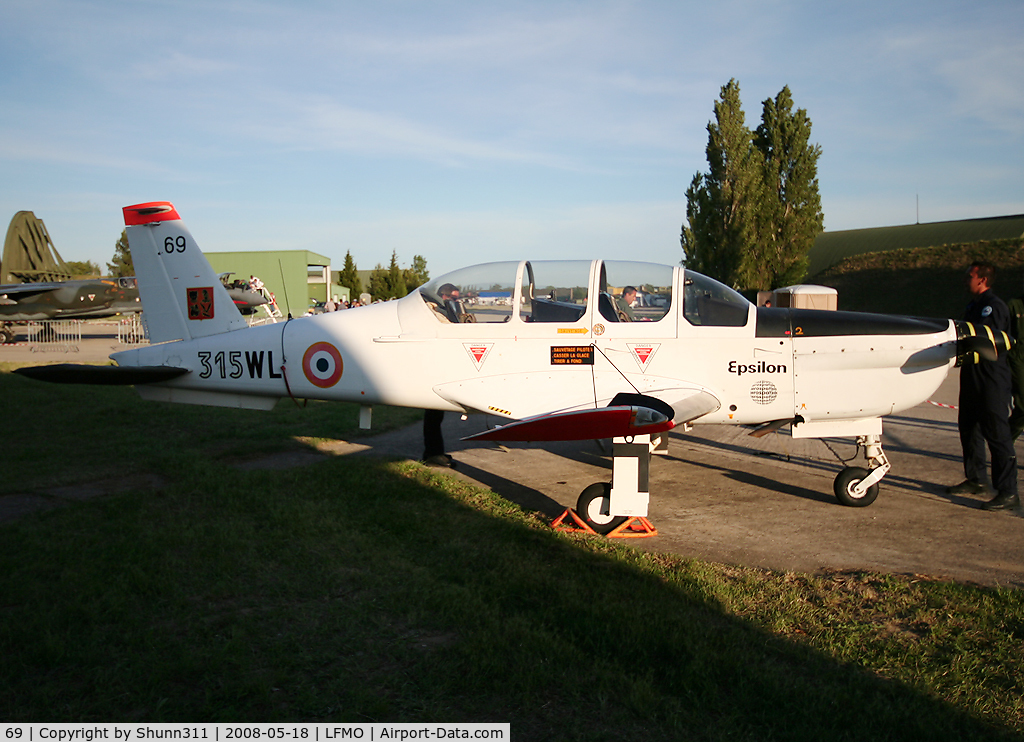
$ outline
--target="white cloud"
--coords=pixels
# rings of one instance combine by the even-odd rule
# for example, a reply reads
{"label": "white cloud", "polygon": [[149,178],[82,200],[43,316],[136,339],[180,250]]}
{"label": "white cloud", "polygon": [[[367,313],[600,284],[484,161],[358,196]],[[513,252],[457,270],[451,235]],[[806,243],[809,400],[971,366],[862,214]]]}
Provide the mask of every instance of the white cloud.
{"label": "white cloud", "polygon": [[277,107],[282,112],[272,120],[240,122],[240,130],[252,137],[296,150],[349,152],[361,156],[403,157],[434,162],[449,166],[459,166],[474,161],[528,162],[553,167],[567,167],[569,162],[558,156],[532,151],[525,147],[441,131],[418,121],[400,116],[350,107],[325,97],[312,96],[304,98],[294,98]]}
{"label": "white cloud", "polygon": [[[360,268],[372,268],[378,263],[386,265],[393,250],[403,265],[408,265],[415,254],[426,256],[432,276],[477,263],[515,259],[571,259],[614,258],[673,264],[682,259],[678,233],[685,215],[685,202],[604,204],[537,212],[486,211],[476,212],[384,213],[371,218],[298,225],[294,236],[298,246],[328,255],[339,265],[349,250]],[[262,243],[272,250],[273,238]]]}

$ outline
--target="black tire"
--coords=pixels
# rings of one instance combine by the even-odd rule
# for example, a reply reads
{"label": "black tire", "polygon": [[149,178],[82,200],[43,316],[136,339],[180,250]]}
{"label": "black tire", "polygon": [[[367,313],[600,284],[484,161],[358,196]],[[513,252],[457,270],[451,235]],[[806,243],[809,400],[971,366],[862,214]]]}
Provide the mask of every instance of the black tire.
{"label": "black tire", "polygon": [[834,493],[840,503],[845,506],[854,507],[865,507],[871,505],[877,497],[879,488],[877,482],[869,487],[864,494],[859,497],[853,493],[853,488],[870,474],[870,470],[860,467],[847,467],[838,474],[834,482]]}
{"label": "black tire", "polygon": [[14,331],[5,328],[0,330],[0,344],[15,343],[15,335]]}
{"label": "black tire", "polygon": [[587,487],[578,498],[576,512],[585,523],[597,533],[604,535],[612,531],[627,520],[627,516],[612,516],[608,514],[610,498],[611,483],[599,482]]}

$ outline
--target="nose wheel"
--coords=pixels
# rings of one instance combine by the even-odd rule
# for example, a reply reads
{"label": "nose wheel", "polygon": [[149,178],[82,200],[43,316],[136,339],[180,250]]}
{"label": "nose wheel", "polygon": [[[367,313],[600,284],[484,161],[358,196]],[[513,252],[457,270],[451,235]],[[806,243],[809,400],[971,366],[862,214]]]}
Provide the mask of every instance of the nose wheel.
{"label": "nose wheel", "polygon": [[852,507],[865,507],[871,505],[877,497],[879,489],[878,484],[891,467],[881,447],[880,436],[876,435],[858,436],[858,447],[862,449],[870,468],[856,467],[847,467],[841,470],[834,481],[834,494],[841,505]]}
{"label": "nose wheel", "polygon": [[834,481],[834,494],[842,505],[853,507],[865,507],[874,502],[877,497],[879,489],[877,482],[865,487],[861,484],[870,476],[870,470],[860,467],[847,467],[840,471]]}

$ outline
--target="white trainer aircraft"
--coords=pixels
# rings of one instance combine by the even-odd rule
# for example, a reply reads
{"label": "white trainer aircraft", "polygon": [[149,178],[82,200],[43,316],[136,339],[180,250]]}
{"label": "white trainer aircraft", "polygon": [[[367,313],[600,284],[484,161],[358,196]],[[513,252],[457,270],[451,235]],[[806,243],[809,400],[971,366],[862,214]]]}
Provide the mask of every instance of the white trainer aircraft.
{"label": "white trainer aircraft", "polygon": [[976,336],[974,328],[962,322],[833,311],[755,307],[732,288],[682,267],[620,260],[497,262],[470,267],[436,278],[401,300],[249,328],[170,202],[153,202],[124,208],[125,222],[151,344],[113,354],[117,367],[51,366],[20,370],[27,376],[61,382],[134,384],[143,399],[270,410],[283,397],[355,401],[364,406],[360,421],[368,428],[372,404],[488,414],[506,423],[470,438],[527,441],[614,439],[612,482],[588,486],[577,503],[577,512],[596,532],[607,533],[631,516],[647,515],[651,452],[666,443],[669,428],[694,423],[752,425],[754,436],[791,424],[793,437],[855,437],[869,467],[845,467],[835,479],[835,495],[844,505],[869,506],[890,466],[881,446],[882,417],[916,406],[934,392],[958,358],[979,353],[990,359],[1011,345],[1007,337]]}

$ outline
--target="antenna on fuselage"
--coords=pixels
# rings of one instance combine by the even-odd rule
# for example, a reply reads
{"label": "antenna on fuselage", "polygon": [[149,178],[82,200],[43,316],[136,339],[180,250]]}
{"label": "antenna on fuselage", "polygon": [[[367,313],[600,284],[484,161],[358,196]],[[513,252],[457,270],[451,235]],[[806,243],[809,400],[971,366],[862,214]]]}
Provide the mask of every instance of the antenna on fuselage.
{"label": "antenna on fuselage", "polygon": [[284,274],[283,269],[283,265],[281,260],[279,257],[279,270],[282,281],[282,284],[285,296],[285,302],[289,309],[287,320],[291,320],[293,318],[292,315],[290,302],[287,291],[287,285]]}

